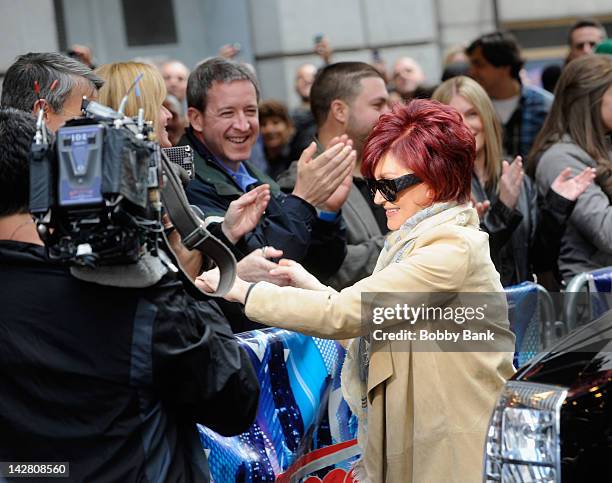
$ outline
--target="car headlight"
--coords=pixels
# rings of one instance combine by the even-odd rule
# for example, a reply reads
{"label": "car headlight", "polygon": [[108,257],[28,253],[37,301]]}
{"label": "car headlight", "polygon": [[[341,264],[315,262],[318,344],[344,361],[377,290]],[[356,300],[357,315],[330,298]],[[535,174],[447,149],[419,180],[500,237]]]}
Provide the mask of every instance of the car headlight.
{"label": "car headlight", "polygon": [[556,483],[561,481],[560,466],[559,420],[561,406],[567,394],[567,389],[557,386],[517,381],[509,381],[504,388],[491,418],[485,444],[484,483],[536,482],[541,483],[547,482]]}

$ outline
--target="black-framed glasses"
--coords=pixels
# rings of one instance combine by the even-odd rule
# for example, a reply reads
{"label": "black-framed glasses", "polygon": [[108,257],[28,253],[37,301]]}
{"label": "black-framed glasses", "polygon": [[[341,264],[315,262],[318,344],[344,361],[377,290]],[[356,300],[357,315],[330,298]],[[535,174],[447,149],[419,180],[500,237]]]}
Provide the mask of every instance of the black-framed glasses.
{"label": "black-framed glasses", "polygon": [[366,178],[366,182],[371,194],[372,198],[374,198],[378,190],[385,199],[390,202],[394,202],[397,198],[398,193],[422,182],[422,180],[414,174],[407,174],[397,178],[391,179],[378,179]]}

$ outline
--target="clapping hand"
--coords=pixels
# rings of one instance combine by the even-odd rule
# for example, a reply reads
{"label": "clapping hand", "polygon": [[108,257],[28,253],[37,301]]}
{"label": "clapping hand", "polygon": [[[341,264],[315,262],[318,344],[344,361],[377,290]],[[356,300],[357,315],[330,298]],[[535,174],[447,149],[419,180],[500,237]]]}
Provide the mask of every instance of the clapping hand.
{"label": "clapping hand", "polygon": [[239,198],[231,202],[225,215],[222,225],[222,230],[225,236],[234,244],[246,234],[253,230],[257,225],[268,204],[271,196],[269,185],[263,184],[244,194]]}
{"label": "clapping hand", "polygon": [[481,220],[483,220],[487,212],[490,207],[490,202],[489,200],[485,200],[481,202],[476,201],[476,199],[472,197],[471,196],[471,201],[473,206],[476,210],[479,218]]}
{"label": "clapping hand", "polygon": [[356,152],[352,149],[352,144],[345,135],[332,144],[320,155],[313,159],[317,147],[314,142],[305,149],[299,159],[296,184],[292,194],[303,199],[314,206],[323,207],[326,202],[353,171],[356,160]]}
{"label": "clapping hand", "polygon": [[587,188],[593,181],[596,175],[596,170],[593,168],[586,168],[576,176],[572,178],[571,175],[571,168],[567,167],[560,172],[551,185],[551,189],[561,196],[571,201],[575,201]]}
{"label": "clapping hand", "polygon": [[[353,171],[351,171],[344,179],[338,187],[320,207],[325,211],[330,212],[338,212],[348,197],[353,183]],[[330,148],[336,144],[340,143],[344,143],[349,146],[353,145],[352,141],[346,134],[339,136],[337,136],[331,139],[326,148]],[[353,169],[354,171],[354,164]]]}
{"label": "clapping hand", "polygon": [[505,159],[502,163],[502,174],[500,180],[500,190],[499,199],[504,205],[511,209],[515,209],[522,187],[524,174],[522,160],[521,156],[517,156],[511,166]]}

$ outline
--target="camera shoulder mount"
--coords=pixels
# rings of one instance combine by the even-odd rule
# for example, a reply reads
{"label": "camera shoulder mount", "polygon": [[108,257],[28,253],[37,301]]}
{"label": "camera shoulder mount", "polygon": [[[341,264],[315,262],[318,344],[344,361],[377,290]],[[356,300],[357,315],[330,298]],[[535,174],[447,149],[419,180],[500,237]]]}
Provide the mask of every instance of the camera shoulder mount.
{"label": "camera shoulder mount", "polygon": [[[219,269],[220,273],[219,284],[215,292],[204,294],[213,297],[222,297],[232,288],[236,275],[236,260],[229,249],[206,229],[203,221],[194,212],[189,204],[180,180],[162,149],[162,166],[165,176],[164,183],[161,193],[164,208],[181,237],[183,245],[190,250],[198,250],[211,259]],[[203,294],[181,268],[184,283],[191,294],[197,296]],[[169,242],[165,242],[170,247]]]}

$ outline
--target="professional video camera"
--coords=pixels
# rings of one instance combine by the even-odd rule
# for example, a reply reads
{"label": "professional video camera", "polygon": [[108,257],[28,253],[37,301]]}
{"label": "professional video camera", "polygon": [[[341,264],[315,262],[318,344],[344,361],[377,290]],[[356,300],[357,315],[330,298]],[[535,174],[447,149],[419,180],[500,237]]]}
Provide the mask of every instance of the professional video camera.
{"label": "professional video camera", "polygon": [[158,257],[161,242],[166,243],[162,218],[162,205],[182,237],[183,243],[187,248],[200,250],[220,268],[223,284],[214,295],[223,294],[232,285],[235,274],[235,260],[227,248],[207,231],[202,221],[188,205],[179,177],[172,168],[167,156],[153,140],[153,127],[144,120],[144,110],[140,109],[136,119],[122,114],[129,90],[118,111],[85,99],[82,106],[84,117],[67,121],[57,132],[55,138],[50,141],[43,119],[42,110],[38,118],[36,134],[30,156],[30,210],[35,219],[39,235],[45,244],[50,258],[77,267],[96,269],[105,266],[137,264],[143,256]]}
{"label": "professional video camera", "polygon": [[49,144],[46,139],[44,123],[39,117],[35,142],[31,150],[30,189],[30,210],[36,219],[39,233],[52,259],[86,266],[113,265],[137,262],[145,250],[156,256],[160,234],[163,230],[161,219],[160,185],[161,181],[161,157],[159,147],[150,140],[151,126],[143,121],[142,114],[135,120],[94,102],[87,102],[84,109],[86,117],[67,121],[57,132],[54,143]]}

